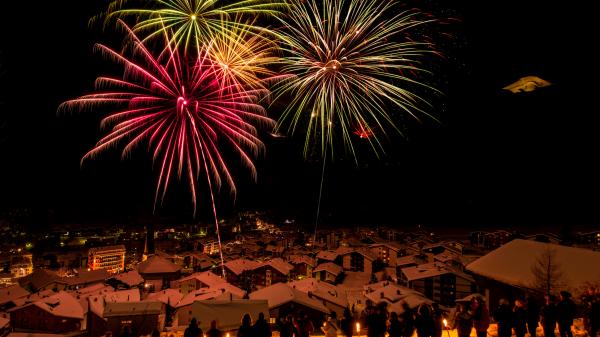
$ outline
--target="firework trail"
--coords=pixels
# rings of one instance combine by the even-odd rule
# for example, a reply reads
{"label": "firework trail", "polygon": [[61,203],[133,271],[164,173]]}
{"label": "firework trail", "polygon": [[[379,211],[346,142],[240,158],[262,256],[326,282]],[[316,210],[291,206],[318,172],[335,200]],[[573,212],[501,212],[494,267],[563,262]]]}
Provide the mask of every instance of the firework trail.
{"label": "firework trail", "polygon": [[232,149],[255,178],[256,172],[252,159],[265,146],[256,136],[256,124],[272,125],[272,121],[266,117],[264,109],[258,104],[259,94],[256,90],[246,90],[235,83],[225,86],[220,69],[205,52],[194,58],[182,56],[177,49],[170,46],[171,37],[165,36],[168,53],[161,52],[160,57],[155,56],[130,28],[121,23],[128,32],[129,46],[121,53],[101,44],[96,44],[96,50],[124,67],[123,77],[99,77],[96,81],[97,92],[63,103],[58,110],[81,110],[92,109],[102,105],[114,106],[114,111],[102,120],[101,126],[111,130],[81,159],[91,158],[112,147],[123,144],[122,156],[127,157],[135,147],[145,143],[153,155],[153,160],[159,168],[155,198],[155,205],[163,201],[170,182],[175,178],[188,180],[195,212],[198,198],[198,179],[201,174],[205,175],[209,187],[219,242],[220,238],[213,193],[224,184],[228,185],[231,193],[235,195],[235,183],[221,150],[224,146]]}

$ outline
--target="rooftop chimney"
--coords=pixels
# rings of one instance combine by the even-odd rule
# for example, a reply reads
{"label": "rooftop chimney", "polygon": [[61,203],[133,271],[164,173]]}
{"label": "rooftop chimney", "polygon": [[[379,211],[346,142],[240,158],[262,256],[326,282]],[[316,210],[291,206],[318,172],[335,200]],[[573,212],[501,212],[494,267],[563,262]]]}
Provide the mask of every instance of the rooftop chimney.
{"label": "rooftop chimney", "polygon": [[150,223],[146,227],[146,233],[145,244],[144,249],[143,260],[145,260],[150,256],[155,254],[154,235],[155,231],[154,230],[154,225]]}

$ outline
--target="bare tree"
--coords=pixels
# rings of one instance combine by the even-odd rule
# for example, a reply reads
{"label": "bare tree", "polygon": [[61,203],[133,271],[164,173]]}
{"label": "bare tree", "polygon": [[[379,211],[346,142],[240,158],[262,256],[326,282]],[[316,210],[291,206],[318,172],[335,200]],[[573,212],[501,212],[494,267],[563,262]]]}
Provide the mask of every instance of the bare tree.
{"label": "bare tree", "polygon": [[556,250],[548,247],[537,257],[531,268],[534,278],[532,288],[549,295],[554,290],[558,289],[564,286],[564,276],[556,257]]}

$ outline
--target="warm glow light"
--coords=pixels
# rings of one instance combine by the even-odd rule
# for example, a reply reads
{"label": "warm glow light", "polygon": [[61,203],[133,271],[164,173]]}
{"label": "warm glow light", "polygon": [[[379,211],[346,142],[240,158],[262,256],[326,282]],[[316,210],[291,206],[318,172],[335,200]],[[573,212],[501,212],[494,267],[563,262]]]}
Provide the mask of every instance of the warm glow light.
{"label": "warm glow light", "polygon": [[360,331],[360,324],[358,321],[356,324],[356,330],[358,334]]}
{"label": "warm glow light", "polygon": [[447,319],[443,319],[443,323],[446,328],[447,328],[448,324]]}
{"label": "warm glow light", "polygon": [[230,333],[228,333],[227,332],[226,337],[230,337]]}
{"label": "warm glow light", "polygon": [[193,14],[189,17],[193,20],[197,20],[195,19],[197,18],[195,14]]}

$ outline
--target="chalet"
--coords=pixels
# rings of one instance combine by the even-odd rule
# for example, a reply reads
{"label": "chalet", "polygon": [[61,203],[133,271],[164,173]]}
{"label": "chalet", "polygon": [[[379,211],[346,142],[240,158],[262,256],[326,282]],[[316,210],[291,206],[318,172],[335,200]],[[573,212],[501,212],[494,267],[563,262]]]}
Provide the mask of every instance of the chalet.
{"label": "chalet", "polygon": [[402,302],[406,302],[410,308],[415,308],[423,303],[432,303],[432,300],[426,298],[423,294],[411,289],[385,281],[377,283],[366,285],[364,293],[365,297],[373,303],[377,304],[383,302],[387,303],[387,310],[390,312],[395,312],[399,314],[403,313],[404,309],[402,306]]}
{"label": "chalet", "polygon": [[198,318],[200,328],[206,332],[212,320],[217,320],[219,329],[225,332],[239,329],[241,317],[246,313],[250,315],[253,321],[258,318],[259,313],[263,313],[269,322],[269,311],[268,302],[263,300],[234,299],[230,300],[226,300],[199,300],[195,301],[185,310],[178,310],[177,313],[178,330],[184,330],[193,317]]}
{"label": "chalet", "polygon": [[368,248],[364,248],[352,249],[345,247],[341,247],[336,250],[338,255],[342,260],[342,267],[346,270],[364,272],[371,274],[373,270],[372,264],[377,258]]}
{"label": "chalet", "polygon": [[165,319],[166,309],[164,303],[157,301],[144,301],[142,302],[110,302],[106,303],[103,314],[106,321],[106,331],[111,331],[113,336],[117,336],[121,334],[126,326],[130,327],[133,336],[150,335],[155,328],[162,332],[165,325]]}
{"label": "chalet", "polygon": [[209,271],[195,273],[186,277],[171,282],[171,288],[177,289],[184,295],[202,288],[211,287],[222,283],[226,283],[227,281],[221,277]]}
{"label": "chalet", "polygon": [[81,331],[84,318],[83,309],[75,297],[63,291],[56,294],[22,306],[9,309],[11,325],[15,329],[23,331],[32,331],[52,333],[63,333]]}
{"label": "chalet", "polygon": [[303,292],[307,294],[311,294],[313,298],[320,300],[325,307],[336,313],[339,318],[343,316],[344,309],[348,307],[348,301],[345,290],[344,290],[337,286],[329,283],[320,281],[314,278],[307,278],[301,280],[290,282],[289,286],[295,289]]}
{"label": "chalet", "polygon": [[302,254],[303,255],[295,255],[291,256],[288,262],[294,267],[291,273],[292,278],[298,279],[301,278],[311,277],[313,268],[316,266],[316,260],[310,257],[310,256]]}
{"label": "chalet", "polygon": [[397,264],[397,259],[402,256],[402,249],[400,245],[393,243],[377,243],[369,245],[369,249],[373,255],[389,266],[395,267]]}
{"label": "chalet", "polygon": [[254,287],[266,287],[276,283],[281,282],[285,283],[290,279],[291,271],[293,270],[293,266],[280,258],[274,258],[263,263],[259,265],[252,271],[253,283]]}
{"label": "chalet", "polygon": [[156,290],[161,290],[169,287],[169,283],[174,280],[179,279],[181,274],[181,267],[177,265],[165,258],[155,255],[151,255],[144,261],[137,265],[137,272],[143,277],[147,284],[151,285],[150,288],[154,288]]}
{"label": "chalet", "polygon": [[343,268],[336,264],[331,262],[327,262],[319,265],[313,270],[313,274],[315,279],[322,281],[330,282],[330,283],[334,284],[338,281],[338,276],[343,273]]}
{"label": "chalet", "polygon": [[228,282],[241,288],[247,290],[252,289],[253,285],[252,275],[252,271],[262,264],[253,260],[241,259],[237,259],[225,262],[224,266],[226,273],[226,278]]}
{"label": "chalet", "polygon": [[123,289],[140,288],[144,285],[144,280],[142,276],[135,270],[133,270],[128,272],[116,274],[106,281],[116,289]]}
{"label": "chalet", "polygon": [[255,291],[249,295],[250,299],[255,300],[268,300],[269,313],[271,317],[279,317],[290,314],[296,315],[301,311],[307,314],[315,326],[320,326],[327,316],[331,311],[323,304],[321,300],[315,298],[310,294],[305,293],[299,290],[295,289],[284,283],[278,283],[271,286]]}
{"label": "chalet", "polygon": [[4,311],[14,306],[14,300],[20,298],[25,297],[30,294],[27,290],[18,285],[14,285],[4,288],[0,288],[0,311]]}
{"label": "chalet", "polygon": [[428,298],[445,306],[454,306],[456,300],[473,293],[477,291],[475,280],[470,276],[445,264],[438,262],[434,262],[413,267],[409,267],[401,269],[401,283],[406,286],[422,293]]}
{"label": "chalet", "polygon": [[466,266],[466,270],[474,274],[479,284],[483,286],[487,304],[496,305],[501,297],[512,299],[518,296],[522,296],[524,292],[540,290],[536,285],[539,281],[539,276],[534,275],[532,267],[548,258],[552,259],[553,264],[559,268],[562,275],[557,281],[562,284],[561,290],[565,289],[570,291],[575,297],[588,283],[600,280],[600,273],[595,266],[600,265],[600,252],[590,250],[528,240],[516,239],[483,256]]}

